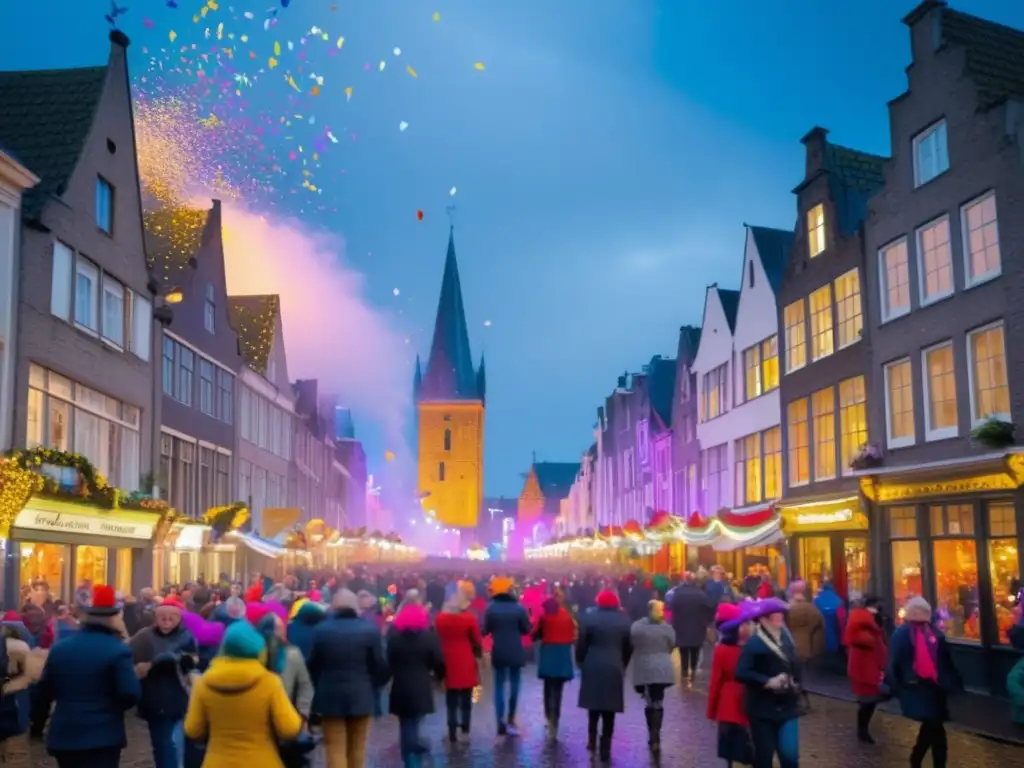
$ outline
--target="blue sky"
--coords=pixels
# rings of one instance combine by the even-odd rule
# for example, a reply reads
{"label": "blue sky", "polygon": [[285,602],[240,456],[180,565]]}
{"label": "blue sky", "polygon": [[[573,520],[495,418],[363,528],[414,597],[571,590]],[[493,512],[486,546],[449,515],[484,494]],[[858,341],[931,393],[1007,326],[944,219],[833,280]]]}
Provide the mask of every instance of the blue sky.
{"label": "blue sky", "polygon": [[[407,358],[381,363],[406,366],[411,379],[413,353],[427,354],[446,242],[446,204],[458,204],[456,239],[474,354],[486,351],[489,383],[485,484],[489,495],[517,495],[534,449],[541,460],[575,460],[589,444],[596,409],[622,371],[636,370],[655,353],[674,355],[679,325],[699,322],[706,283],[737,284],[745,223],[788,227],[796,218],[791,190],[802,176],[802,135],[815,124],[828,127],[835,142],[882,154],[889,151],[886,102],[904,89],[910,42],[900,19],[915,3],[892,0],[828,3],[805,0],[555,0],[391,0],[337,0],[294,0],[268,33],[260,24],[276,0],[222,2],[208,23],[192,24],[192,15],[204,2],[183,0],[173,10],[162,0],[123,0],[130,10],[118,21],[130,37],[133,74],[141,72],[174,28],[178,44],[201,40],[202,28],[221,21],[241,34],[243,10],[256,16],[247,28],[261,55],[255,64],[236,59],[241,72],[263,65],[269,40],[293,39],[315,25],[346,40],[343,51],[312,66],[325,80],[318,122],[359,136],[326,152],[318,176],[323,192],[313,201],[285,188],[277,202],[282,208],[344,237],[348,266],[365,274],[366,299],[411,341]],[[0,63],[3,69],[86,65],[103,61],[107,50],[105,4],[95,0],[40,0],[7,6]],[[960,0],[956,8],[1024,29],[1024,7],[1003,0]],[[280,111],[289,87],[268,77],[250,93],[254,110]],[[377,427],[359,422],[373,464],[385,449]],[[344,84],[356,89],[350,102],[343,95]],[[417,79],[404,73],[406,63],[417,68]]]}

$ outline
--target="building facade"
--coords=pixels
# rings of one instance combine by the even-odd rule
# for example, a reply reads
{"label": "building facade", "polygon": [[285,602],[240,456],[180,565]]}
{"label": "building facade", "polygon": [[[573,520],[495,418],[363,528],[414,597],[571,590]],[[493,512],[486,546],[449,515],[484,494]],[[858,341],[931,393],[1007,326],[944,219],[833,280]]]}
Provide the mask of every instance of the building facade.
{"label": "building facade", "polygon": [[425,370],[421,370],[419,357],[416,361],[414,392],[417,414],[418,492],[425,510],[445,527],[475,528],[483,497],[483,452],[486,390],[485,368],[482,356],[478,369],[473,364],[452,230],[450,234],[430,354]]}
{"label": "building facade", "polygon": [[518,537],[524,546],[535,546],[546,544],[564,525],[560,518],[563,508],[563,502],[567,500],[581,465],[576,462],[539,462],[535,461],[526,476],[523,488],[518,500],[516,518]]}
{"label": "building facade", "polygon": [[162,412],[157,483],[165,499],[183,516],[200,519],[210,508],[231,505],[236,499],[234,456],[236,451],[236,378],[244,364],[237,333],[230,323],[219,202],[214,200],[211,209],[183,219],[196,221],[198,246],[194,254],[183,250],[163,229],[147,228],[147,254],[154,277],[173,287],[180,301],[172,305],[170,323],[163,331],[160,348]]}
{"label": "building facade", "polygon": [[842,597],[855,600],[868,591],[871,572],[868,516],[860,496],[855,469],[869,443],[866,382],[871,350],[863,319],[865,270],[862,229],[869,198],[882,186],[885,159],[828,142],[826,130],[815,126],[803,139],[806,155],[804,178],[796,188],[798,227],[779,293],[778,326],[783,329],[781,395],[784,430],[782,514],[793,573],[808,582],[814,592],[828,579]]}
{"label": "building facade", "polygon": [[579,468],[568,496],[563,503],[557,532],[558,536],[579,534],[596,528],[594,485],[594,470],[597,458],[597,447],[595,443],[581,457]]}
{"label": "building facade", "polygon": [[[647,523],[655,512],[661,510],[670,511],[675,507],[673,476],[673,403],[676,386],[677,360],[654,356],[646,367],[649,408],[647,423],[638,425],[638,443],[646,434],[648,446],[640,451],[640,463],[645,491],[645,504],[644,515],[638,522]],[[651,489],[649,504],[647,494],[648,485]]]}
{"label": "building facade", "polygon": [[319,397],[317,380],[298,380],[293,385],[296,402],[294,453],[292,476],[296,484],[297,496],[292,504],[301,512],[298,522],[305,524],[313,520],[322,520],[330,528],[338,530],[348,527],[345,505],[348,491],[347,470],[337,453],[334,436],[335,418],[333,407],[327,407],[327,402]]}
{"label": "building facade", "polygon": [[668,510],[671,514],[686,518],[693,512],[701,509],[700,445],[697,438],[698,408],[699,393],[696,372],[692,369],[700,343],[701,329],[694,326],[681,326],[676,361],[676,390],[672,404],[672,441],[673,507]]}
{"label": "building facade", "polygon": [[335,404],[333,409],[334,417],[334,433],[335,455],[344,470],[344,487],[341,493],[345,524],[348,529],[357,529],[367,525],[366,497],[368,470],[365,452],[362,443],[357,439],[354,422],[350,409]]}
{"label": "building facade", "polygon": [[910,596],[925,595],[942,618],[959,666],[969,684],[1001,690],[1015,656],[1006,649],[1014,616],[1024,524],[1024,459],[1014,446],[1013,427],[1024,419],[1024,390],[1013,387],[1024,361],[1012,340],[1022,334],[1021,251],[1024,246],[1024,220],[1017,214],[1024,200],[1021,130],[1024,105],[1024,33],[948,9],[944,3],[928,0],[903,20],[910,30],[912,57],[906,91],[889,104],[892,157],[886,168],[884,186],[869,202],[865,229],[867,321],[870,328],[871,366],[868,376],[869,433],[882,444],[882,465],[863,471],[862,486],[877,519],[877,557],[880,587],[897,618]]}
{"label": "building facade", "polygon": [[[53,450],[45,469],[53,484],[63,490],[85,487],[94,499],[98,483],[74,466],[77,455],[85,458],[108,485],[126,493],[151,492],[160,409],[154,360],[153,292],[147,271],[126,50],[129,38],[117,30],[110,33],[111,51],[105,65],[79,69],[0,73],[0,142],[41,180],[23,196],[13,386],[13,446]],[[126,591],[152,579],[151,543],[157,516],[110,509],[98,517],[91,505],[33,498],[16,519],[9,533],[5,588],[10,598],[22,583],[43,584],[53,596],[68,600],[75,585],[83,581],[106,582]]]}

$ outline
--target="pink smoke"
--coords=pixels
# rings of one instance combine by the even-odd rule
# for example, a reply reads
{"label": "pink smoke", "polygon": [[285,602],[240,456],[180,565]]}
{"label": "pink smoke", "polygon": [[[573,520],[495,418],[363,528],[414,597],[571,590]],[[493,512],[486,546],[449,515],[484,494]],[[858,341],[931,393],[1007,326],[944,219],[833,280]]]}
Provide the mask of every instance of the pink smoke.
{"label": "pink smoke", "polygon": [[358,421],[361,416],[379,424],[391,446],[403,445],[403,421],[412,393],[403,337],[390,325],[384,313],[368,304],[363,295],[364,277],[344,264],[344,241],[335,235],[310,229],[297,220],[276,216],[272,219],[226,204],[222,213],[228,290],[230,294],[280,294],[289,375],[291,379],[318,378],[320,393],[339,395],[344,405],[352,408]]}

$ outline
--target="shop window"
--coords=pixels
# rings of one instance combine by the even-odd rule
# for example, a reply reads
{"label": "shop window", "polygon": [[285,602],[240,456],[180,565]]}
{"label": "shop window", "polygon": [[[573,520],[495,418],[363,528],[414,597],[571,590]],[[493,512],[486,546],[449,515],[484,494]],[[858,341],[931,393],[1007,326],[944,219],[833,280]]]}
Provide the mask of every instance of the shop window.
{"label": "shop window", "polygon": [[974,517],[974,508],[972,504],[959,504],[957,505],[932,505],[929,509],[931,531],[932,537],[943,536],[973,536],[975,532]]}
{"label": "shop window", "polygon": [[998,643],[1009,644],[1009,631],[1020,618],[1020,605],[1015,601],[1020,582],[1020,565],[1017,541],[1016,511],[1012,502],[992,502],[987,505],[987,512],[989,532],[988,550],[993,602],[995,607],[998,632]]}
{"label": "shop window", "polygon": [[867,537],[846,537],[843,542],[846,583],[846,598],[851,601],[858,601],[863,598],[867,591],[870,570],[869,565],[869,545]]}
{"label": "shop window", "polygon": [[892,585],[895,616],[896,625],[903,623],[905,612],[905,606],[911,599],[922,595],[923,591],[920,542],[916,540],[896,540],[891,542],[892,566]]}
{"label": "shop window", "polygon": [[889,534],[891,539],[904,538],[908,538],[913,539],[918,537],[918,533],[916,508],[912,506],[904,507],[890,507],[886,509],[888,514],[889,528]]}
{"label": "shop window", "polygon": [[939,538],[944,537],[973,537],[975,532],[974,517],[974,506],[970,504],[932,505],[928,511],[933,542],[936,598],[935,608],[947,636],[953,639],[975,642],[979,642],[981,637],[977,551],[977,542],[972,538]]}
{"label": "shop window", "polygon": [[812,401],[814,444],[814,481],[833,479],[836,475],[835,407],[835,392],[832,386],[812,393]]}
{"label": "shop window", "polygon": [[132,586],[132,574],[133,560],[131,548],[120,548],[116,550],[114,588],[122,595],[127,595],[131,594]]}
{"label": "shop window", "polygon": [[64,571],[67,550],[65,545],[37,543],[22,543],[20,551],[21,556],[20,569],[20,582],[24,599],[42,604],[48,595],[54,599],[62,599]]}
{"label": "shop window", "polygon": [[831,538],[827,536],[798,537],[799,547],[799,562],[800,574],[809,587],[811,594],[816,595],[826,581],[831,581],[832,571],[831,548]]}
{"label": "shop window", "polygon": [[78,545],[75,554],[75,580],[76,588],[87,585],[107,584],[107,563],[108,551],[106,547]]}

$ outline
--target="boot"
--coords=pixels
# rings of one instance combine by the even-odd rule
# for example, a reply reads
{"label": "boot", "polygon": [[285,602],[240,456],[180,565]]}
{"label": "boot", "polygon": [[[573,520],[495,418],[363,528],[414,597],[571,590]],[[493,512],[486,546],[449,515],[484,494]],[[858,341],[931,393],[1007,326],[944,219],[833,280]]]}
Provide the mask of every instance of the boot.
{"label": "boot", "polygon": [[588,729],[587,750],[592,753],[596,751],[597,745],[598,717],[593,716],[597,713],[588,713]]}
{"label": "boot", "polygon": [[873,707],[862,705],[857,712],[857,739],[863,743],[871,744],[875,743],[869,731],[869,727],[873,714]]}
{"label": "boot", "polygon": [[601,760],[606,763],[610,761],[611,757],[611,748],[613,733],[613,721],[606,723],[606,729],[602,731],[600,738],[599,749],[599,756]]}
{"label": "boot", "polygon": [[663,708],[652,708],[649,712],[649,719],[648,723],[649,733],[649,746],[652,753],[659,754],[661,747],[661,731],[664,713]]}
{"label": "boot", "polygon": [[454,744],[457,742],[458,730],[457,726],[453,724],[448,724],[448,740],[450,744]]}

